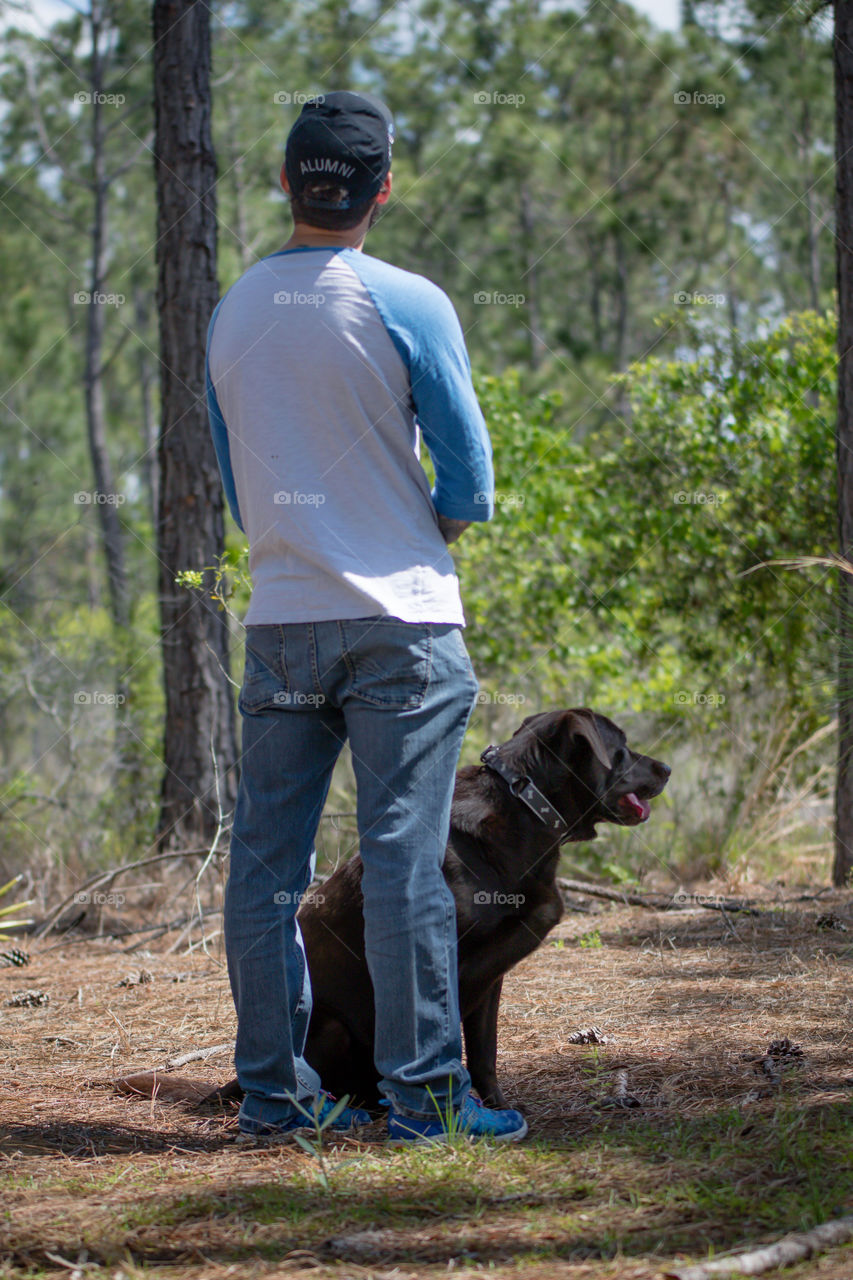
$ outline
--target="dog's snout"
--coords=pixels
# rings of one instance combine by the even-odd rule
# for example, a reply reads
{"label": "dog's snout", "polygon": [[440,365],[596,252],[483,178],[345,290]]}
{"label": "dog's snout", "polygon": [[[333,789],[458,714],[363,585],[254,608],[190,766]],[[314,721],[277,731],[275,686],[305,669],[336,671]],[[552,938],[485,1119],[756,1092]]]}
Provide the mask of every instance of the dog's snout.
{"label": "dog's snout", "polygon": [[652,761],[652,770],[655,775],[665,783],[671,775],[671,767],[662,762],[654,760],[656,761]]}

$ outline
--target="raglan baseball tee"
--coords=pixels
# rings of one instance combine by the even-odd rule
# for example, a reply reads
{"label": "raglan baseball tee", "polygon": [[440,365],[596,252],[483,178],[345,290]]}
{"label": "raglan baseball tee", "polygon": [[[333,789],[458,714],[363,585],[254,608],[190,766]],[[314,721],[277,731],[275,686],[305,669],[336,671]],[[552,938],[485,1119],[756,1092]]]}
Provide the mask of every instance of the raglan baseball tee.
{"label": "raglan baseball tee", "polygon": [[[249,269],[224,296],[211,319],[207,355],[207,387],[210,422],[225,491],[234,518],[249,538],[253,589],[246,625],[355,618],[386,614],[408,622],[465,624],[453,561],[439,529],[437,513],[464,521],[487,521],[493,513],[493,476],[489,438],[473,387],[463,335],[452,303],[434,283],[350,248],[301,247],[272,255]],[[430,452],[437,480],[432,493],[418,455],[420,433]]]}

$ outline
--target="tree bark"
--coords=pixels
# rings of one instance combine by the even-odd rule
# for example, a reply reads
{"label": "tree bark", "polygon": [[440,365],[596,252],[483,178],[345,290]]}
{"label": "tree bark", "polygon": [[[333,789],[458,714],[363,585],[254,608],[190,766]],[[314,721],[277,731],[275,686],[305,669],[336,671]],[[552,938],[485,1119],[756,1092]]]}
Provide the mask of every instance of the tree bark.
{"label": "tree bark", "polygon": [[[137,349],[137,363],[139,383],[143,452],[140,463],[151,518],[152,528],[156,528],[159,504],[159,482],[157,455],[159,438],[158,425],[154,402],[153,387],[155,371],[148,346],[145,342],[139,342]],[[149,299],[146,292],[137,287],[134,296],[134,315],[137,332],[141,334],[147,332],[149,316]]]}
{"label": "tree bark", "polygon": [[[164,773],[158,834],[161,847],[209,840],[218,827],[219,808],[230,809],[234,794],[235,750],[234,706],[227,675],[229,666],[227,617],[210,598],[211,572],[224,548],[223,500],[217,464],[208,425],[205,398],[205,351],[207,326],[218,295],[216,261],[215,158],[211,139],[210,54],[210,10],[203,0],[153,0],[156,194],[157,198],[157,299],[160,327],[161,433],[159,447],[159,498],[157,539],[165,695]],[[175,585],[176,574],[185,569],[206,569],[205,588],[193,595]]]}
{"label": "tree bark", "polygon": [[[836,115],[836,255],[838,302],[838,400],[836,442],[839,545],[842,557],[849,558],[853,555],[853,7],[848,0],[834,0],[835,27],[833,47]],[[853,576],[839,572],[838,703],[839,730],[835,814],[835,852],[832,881],[837,885],[846,884],[853,869]]]}

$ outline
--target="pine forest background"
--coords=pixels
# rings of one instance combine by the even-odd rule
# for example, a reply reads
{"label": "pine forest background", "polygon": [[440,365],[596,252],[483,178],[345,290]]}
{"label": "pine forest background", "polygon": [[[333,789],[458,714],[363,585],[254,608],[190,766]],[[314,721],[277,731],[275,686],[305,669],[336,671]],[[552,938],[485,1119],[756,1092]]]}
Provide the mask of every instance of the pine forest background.
{"label": "pine forest background", "polygon": [[[371,89],[389,101],[397,120],[392,201],[367,241],[367,251],[438,281],[458,307],[495,449],[499,505],[493,524],[468,532],[456,552],[469,624],[466,637],[483,687],[463,760],[544,706],[591,705],[624,724],[634,742],[675,765],[670,793],[642,832],[605,832],[595,846],[571,848],[571,865],[619,876],[681,878],[730,871],[765,879],[829,874],[836,578],[827,566],[801,571],[766,562],[829,554],[837,543],[834,486],[835,355],[831,16],[808,5],[685,3],[680,32],[662,32],[622,0],[498,0],[231,2],[213,7],[213,132],[218,171],[218,274],[221,291],[289,235],[288,209],[277,183],[285,136],[306,95],[344,86]],[[6,7],[0,85],[0,883],[20,872],[43,902],[99,869],[146,856],[155,840],[163,766],[163,700],[156,547],[158,391],[151,31],[146,6],[121,0],[83,0],[54,21]],[[248,594],[242,535],[230,524],[220,583],[230,612],[233,679],[240,680],[240,619]],[[346,817],[326,824],[321,851],[337,857],[354,846]],[[329,812],[352,811],[351,779],[340,769]]]}

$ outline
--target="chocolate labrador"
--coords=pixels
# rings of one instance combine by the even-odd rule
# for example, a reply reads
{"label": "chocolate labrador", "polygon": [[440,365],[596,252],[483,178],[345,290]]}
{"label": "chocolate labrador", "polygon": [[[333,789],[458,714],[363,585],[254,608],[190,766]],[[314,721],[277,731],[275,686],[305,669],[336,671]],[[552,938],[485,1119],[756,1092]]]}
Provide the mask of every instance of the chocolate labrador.
{"label": "chocolate labrador", "polygon": [[[498,1107],[508,1106],[496,1076],[498,1012],[504,974],[539,946],[565,910],[556,880],[561,844],[594,839],[598,822],[635,826],[649,819],[650,799],[662,792],[671,771],[667,765],[628,749],[624,732],[606,716],[581,708],[540,713],[526,718],[510,740],[483,753],[481,766],[465,767],[457,775],[444,873],[456,901],[460,1000],[467,1064],[474,1088],[485,1103]],[[374,999],[364,951],[360,856],[355,856],[339,868],[300,908],[299,919],[306,947],[314,1000],[305,1053],[328,1091],[368,1106],[378,1103],[378,1077],[373,1063]],[[210,1098],[241,1097],[236,1080]],[[135,1091],[150,1092],[142,1076],[128,1078]]]}
{"label": "chocolate labrador", "polygon": [[[498,1011],[504,974],[541,944],[565,910],[555,878],[563,842],[592,840],[601,821],[632,827],[648,820],[651,798],[662,792],[671,771],[667,765],[629,750],[624,732],[606,717],[585,708],[541,713],[527,718],[509,741],[484,753],[482,765],[464,768],[457,774],[444,874],[454,896],[457,910],[459,989],[467,1064],[474,1088],[485,1103],[502,1108],[508,1104],[496,1077]],[[373,1063],[374,1004],[364,950],[360,857],[354,856],[322,885],[322,897],[305,903],[298,914],[308,956],[314,1002],[305,1054],[332,1095],[348,1094],[369,1106],[377,1101],[377,1076]]]}

